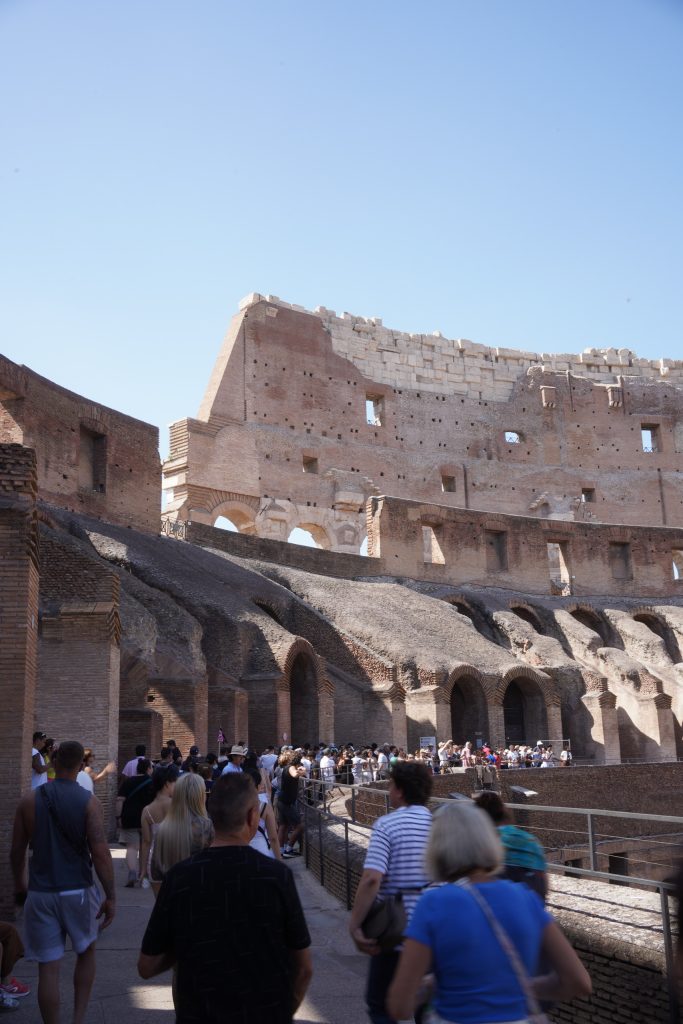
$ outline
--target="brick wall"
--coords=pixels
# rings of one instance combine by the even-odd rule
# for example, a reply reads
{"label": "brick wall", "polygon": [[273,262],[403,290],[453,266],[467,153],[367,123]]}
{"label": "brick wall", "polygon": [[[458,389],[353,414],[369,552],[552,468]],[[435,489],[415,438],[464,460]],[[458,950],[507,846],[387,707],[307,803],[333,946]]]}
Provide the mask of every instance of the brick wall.
{"label": "brick wall", "polygon": [[43,500],[68,509],[146,531],[158,531],[160,510],[160,469],[157,428],[93,402],[56,385],[23,366],[18,366],[0,355],[0,382],[4,396],[0,401],[0,442],[18,441],[36,450],[38,494]]}
{"label": "brick wall", "polygon": [[0,860],[0,917],[11,918],[14,914],[12,894],[14,890],[7,853],[9,849],[14,813],[19,796],[30,787],[31,755],[31,740],[34,729],[34,707],[37,659],[39,565],[38,560],[38,530],[34,504],[36,489],[35,453],[16,444],[0,444],[0,708],[0,847],[4,852]]}

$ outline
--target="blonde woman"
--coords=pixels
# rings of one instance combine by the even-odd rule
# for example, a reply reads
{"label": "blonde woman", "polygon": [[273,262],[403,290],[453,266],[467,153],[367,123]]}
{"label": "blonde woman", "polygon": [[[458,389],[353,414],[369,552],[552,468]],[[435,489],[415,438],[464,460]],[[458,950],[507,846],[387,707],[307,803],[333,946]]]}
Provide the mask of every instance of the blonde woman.
{"label": "blonde woman", "polygon": [[191,773],[181,775],[175,785],[170,807],[155,836],[152,872],[152,879],[161,883],[165,875],[175,864],[208,847],[214,838],[214,829],[206,810],[206,791],[204,781],[199,775]]}
{"label": "blonde woman", "polygon": [[175,785],[179,777],[179,772],[175,765],[171,764],[155,768],[152,777],[152,788],[154,795],[154,800],[143,809],[141,817],[141,842],[140,861],[141,883],[145,888],[150,882],[156,897],[162,881],[153,877],[153,851],[156,835],[170,808]]}

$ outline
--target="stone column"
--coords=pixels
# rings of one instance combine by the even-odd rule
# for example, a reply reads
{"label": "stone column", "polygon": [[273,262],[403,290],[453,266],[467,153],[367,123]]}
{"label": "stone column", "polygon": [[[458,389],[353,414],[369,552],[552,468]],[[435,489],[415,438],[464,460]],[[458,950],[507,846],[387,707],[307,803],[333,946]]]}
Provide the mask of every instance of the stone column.
{"label": "stone column", "polygon": [[493,748],[496,749],[505,747],[505,736],[504,713],[502,703],[488,700],[487,704],[489,727],[489,741]]}
{"label": "stone column", "polygon": [[582,701],[588,710],[593,720],[591,736],[597,746],[602,748],[596,756],[596,760],[605,764],[617,764],[621,762],[621,756],[618,721],[616,706],[616,695],[605,690],[598,693],[589,692],[583,695]]}
{"label": "stone column", "polygon": [[334,712],[334,685],[329,679],[324,678],[318,690],[318,737],[322,742],[331,743],[335,740]]}
{"label": "stone column", "polygon": [[546,709],[548,730],[548,738],[557,756],[562,749],[563,733],[561,715],[561,708],[559,703],[551,703],[546,705]]}
{"label": "stone column", "polygon": [[10,920],[14,915],[13,884],[8,857],[15,808],[21,794],[30,787],[30,755],[32,735],[35,728],[34,705],[37,665],[38,598],[39,586],[38,534],[35,514],[36,474],[35,454],[32,449],[13,444],[2,444],[0,448],[0,626],[0,800],[0,848],[4,852],[0,859],[0,915]]}

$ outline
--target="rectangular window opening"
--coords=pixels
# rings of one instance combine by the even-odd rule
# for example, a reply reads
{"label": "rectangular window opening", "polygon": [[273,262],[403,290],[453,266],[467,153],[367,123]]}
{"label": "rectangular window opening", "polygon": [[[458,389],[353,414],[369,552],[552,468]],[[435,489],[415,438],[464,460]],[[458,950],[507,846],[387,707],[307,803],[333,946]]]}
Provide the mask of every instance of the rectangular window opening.
{"label": "rectangular window opening", "polygon": [[423,560],[424,564],[434,564],[445,565],[445,558],[443,552],[441,540],[441,527],[437,526],[435,527],[422,525],[423,545]]}
{"label": "rectangular window opening", "polygon": [[441,479],[442,488],[442,492],[447,493],[454,493],[456,490],[456,481],[455,476],[442,474]]}
{"label": "rectangular window opening", "polygon": [[632,580],[631,552],[629,543],[610,542],[609,547],[609,561],[612,577],[615,579]]}
{"label": "rectangular window opening", "polygon": [[80,426],[79,445],[78,484],[80,489],[102,493],[106,493],[107,445],[106,435],[100,434]]}
{"label": "rectangular window opening", "polygon": [[595,488],[582,488],[581,495],[581,503],[595,503]]}
{"label": "rectangular window opening", "polygon": [[547,549],[548,564],[551,587],[551,593],[562,596],[571,595],[571,577],[569,568],[568,549],[568,542],[547,542]]}
{"label": "rectangular window opening", "polygon": [[672,576],[675,581],[683,580],[683,549],[672,549]]}
{"label": "rectangular window opening", "polygon": [[656,453],[661,451],[660,436],[660,429],[658,424],[641,424],[641,439],[643,452],[648,453]]}
{"label": "rectangular window opening", "polygon": [[486,570],[492,572],[506,571],[508,567],[507,554],[507,534],[503,531],[498,531],[484,530],[485,537],[486,553]]}
{"label": "rectangular window opening", "polygon": [[308,473],[317,474],[319,471],[319,466],[317,457],[311,456],[303,456],[302,463],[303,472]]}
{"label": "rectangular window opening", "polygon": [[[612,875],[621,875],[628,876],[629,872],[628,865],[628,854],[625,852],[608,855],[608,872]],[[620,885],[628,885],[628,882],[617,879],[611,879],[609,884]]]}
{"label": "rectangular window opening", "polygon": [[382,396],[366,395],[366,420],[369,425],[376,426],[382,426],[384,411],[384,401]]}
{"label": "rectangular window opening", "polygon": [[522,436],[519,432],[511,430],[506,430],[504,435],[506,444],[520,444],[522,440]]}

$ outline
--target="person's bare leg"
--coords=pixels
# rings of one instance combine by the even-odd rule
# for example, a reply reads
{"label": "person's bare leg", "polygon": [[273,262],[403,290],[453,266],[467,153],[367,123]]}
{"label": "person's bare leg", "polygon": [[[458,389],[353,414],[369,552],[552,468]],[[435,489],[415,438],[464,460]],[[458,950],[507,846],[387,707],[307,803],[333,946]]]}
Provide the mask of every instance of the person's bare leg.
{"label": "person's bare leg", "polygon": [[60,959],[46,963],[39,963],[39,977],[37,998],[42,1019],[45,1024],[58,1024],[59,1018],[60,995],[59,988]]}
{"label": "person's bare leg", "polygon": [[139,848],[133,844],[128,844],[126,848],[126,855],[125,855],[127,867],[130,872],[134,872],[137,877],[138,873]]}
{"label": "person's bare leg", "polygon": [[95,956],[95,945],[94,943],[83,953],[78,955],[73,975],[74,993],[74,1009],[73,1024],[83,1024],[84,1018],[95,976],[96,963]]}

